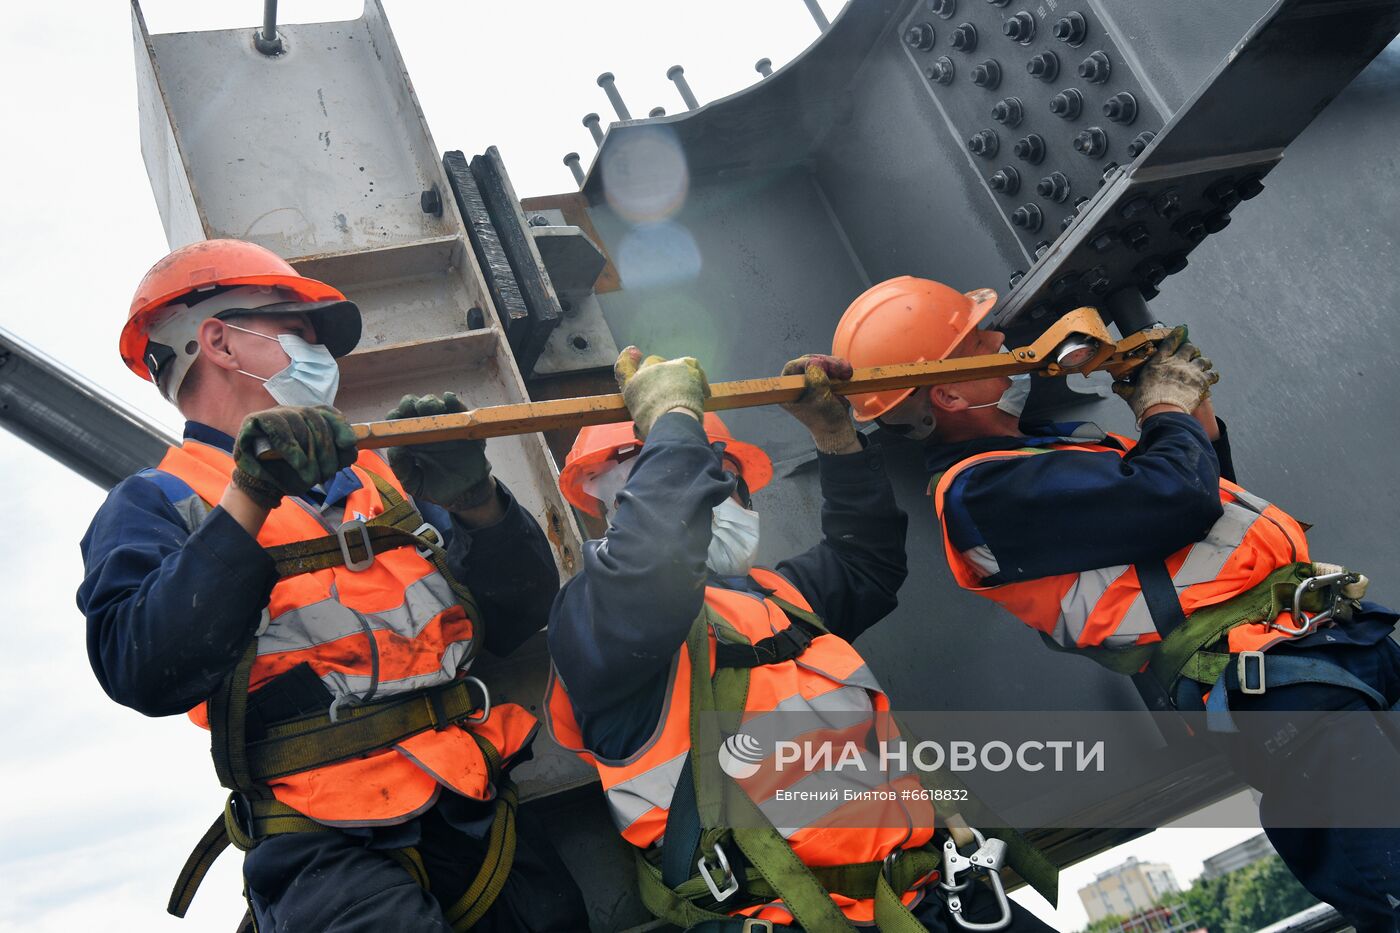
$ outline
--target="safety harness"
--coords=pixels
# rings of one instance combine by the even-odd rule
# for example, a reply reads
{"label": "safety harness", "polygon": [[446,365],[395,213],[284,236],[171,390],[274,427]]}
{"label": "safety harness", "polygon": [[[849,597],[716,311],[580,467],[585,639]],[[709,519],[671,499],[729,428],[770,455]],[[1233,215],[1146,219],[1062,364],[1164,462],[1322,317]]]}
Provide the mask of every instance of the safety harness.
{"label": "safety harness", "polygon": [[[477,678],[460,678],[446,684],[357,705],[338,705],[330,711],[268,723],[257,739],[248,739],[249,677],[258,653],[254,638],[238,664],[208,700],[211,753],[219,782],[231,791],[223,811],[200,840],[182,868],[167,906],[169,913],[183,918],[200,883],[219,854],[231,844],[246,853],[269,837],[288,833],[337,831],[277,801],[267,783],[278,778],[385,750],[413,735],[429,730],[482,722],[490,715],[490,696]],[[446,580],[458,602],[479,625],[480,616],[471,593],[451,576],[440,535],[402,495],[378,475],[369,473],[386,508],[372,519],[346,522],[336,534],[266,549],[280,579],[343,565],[353,570],[371,566],[376,553],[413,545]],[[515,856],[517,790],[502,771],[501,754],[488,740],[470,731],[487,763],[490,783],[498,788],[483,864],[463,895],[443,913],[454,930],[469,930],[484,914],[502,890]],[[414,846],[385,851],[427,890],[429,881],[422,860]],[[471,695],[475,685],[480,699]]]}
{"label": "safety harness", "polygon": [[[922,933],[926,930],[900,898],[921,882],[928,883],[943,863],[942,885],[955,919],[967,929],[998,929],[1006,923],[979,925],[963,920],[959,894],[972,883],[971,873],[987,873],[1009,922],[1010,915],[999,873],[1006,860],[1053,904],[1057,892],[1058,870],[1018,834],[1006,830],[990,841],[977,833],[978,851],[968,858],[961,855],[951,837],[943,841],[942,860],[937,845],[895,850],[882,861],[830,866],[807,866],[745,791],[716,765],[722,732],[736,732],[746,705],[751,668],[796,659],[827,628],[818,616],[769,593],[767,597],[786,613],[792,625],[773,636],[752,643],[706,605],[692,625],[686,643],[690,664],[690,748],[671,801],[661,851],[637,852],[638,882],[642,901],[656,917],[691,931],[781,931],[793,928],[750,917],[732,916],[724,911],[779,900],[803,931],[854,930],[830,896],[835,893],[854,899],[873,899],[875,927],[883,933]],[[716,632],[715,673],[708,678],[711,628]],[[730,825],[721,825],[722,803],[730,808]]]}
{"label": "safety harness", "polygon": [[[1056,650],[1084,655],[1113,672],[1130,675],[1152,711],[1176,710],[1207,713],[1207,727],[1214,732],[1236,732],[1229,713],[1228,696],[1233,689],[1248,694],[1264,694],[1268,688],[1303,683],[1329,683],[1356,690],[1382,710],[1389,705],[1378,691],[1337,665],[1322,660],[1279,654],[1267,658],[1264,651],[1233,652],[1220,650],[1229,631],[1240,625],[1263,622],[1291,637],[1305,634],[1327,621],[1347,622],[1355,606],[1341,595],[1341,587],[1358,579],[1350,572],[1319,573],[1313,563],[1299,562],[1282,566],[1247,591],[1221,603],[1201,608],[1186,617],[1168,577],[1163,593],[1161,580],[1137,567],[1153,622],[1161,637],[1160,642],[1116,648],[1095,647],[1067,648],[1041,632],[1043,641]],[[1292,629],[1274,623],[1285,611],[1301,624]],[[1208,690],[1209,700],[1200,699]]]}
{"label": "safety harness", "polygon": [[[1042,630],[1039,636],[1053,650],[1085,656],[1113,672],[1129,676],[1149,712],[1207,712],[1206,727],[1215,732],[1236,732],[1227,701],[1231,690],[1260,695],[1268,688],[1301,683],[1330,683],[1360,692],[1383,710],[1387,705],[1380,693],[1337,665],[1318,659],[1273,655],[1266,662],[1264,650],[1229,652],[1226,637],[1234,627],[1261,622],[1289,637],[1303,636],[1328,621],[1348,621],[1355,603],[1342,597],[1342,588],[1360,579],[1360,575],[1333,567],[1321,568],[1309,562],[1294,562],[1278,568],[1252,588],[1221,603],[1196,609],[1187,617],[1164,560],[1135,563],[1134,569],[1159,642],[1111,648],[1102,646],[1066,647]],[[1184,737],[1190,734],[1186,724],[1163,718],[1158,723]],[[1286,611],[1302,624],[1290,629],[1274,621]],[[1041,454],[1053,452],[1046,447],[1022,447],[1016,453]],[[933,475],[929,489],[937,488],[946,470]]]}

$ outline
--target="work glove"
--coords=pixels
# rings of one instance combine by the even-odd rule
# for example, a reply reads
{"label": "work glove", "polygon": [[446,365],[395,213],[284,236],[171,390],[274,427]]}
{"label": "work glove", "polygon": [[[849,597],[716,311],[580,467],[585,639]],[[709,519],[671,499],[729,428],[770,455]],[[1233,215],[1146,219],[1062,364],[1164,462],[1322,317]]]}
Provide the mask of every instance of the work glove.
{"label": "work glove", "polygon": [[[387,453],[388,462],[408,494],[454,511],[463,511],[486,503],[495,492],[490,465],[485,455],[485,440],[477,439],[448,441],[391,448]],[[387,414],[387,420],[432,416],[465,412],[467,408],[453,392],[447,391],[440,397],[431,394],[423,396],[405,395],[396,407]]]}
{"label": "work glove", "polygon": [[1127,401],[1140,425],[1147,410],[1158,404],[1171,404],[1191,414],[1209,394],[1210,386],[1219,381],[1219,374],[1212,370],[1212,362],[1187,340],[1187,327],[1178,325],[1158,346],[1155,353],[1130,380],[1113,383],[1113,390]]}
{"label": "work glove", "polygon": [[821,354],[809,354],[787,362],[782,371],[782,376],[803,375],[806,383],[803,395],[795,402],[782,404],[783,408],[810,431],[818,451],[832,452],[845,446],[855,439],[855,430],[850,418],[850,404],[832,391],[831,380],[843,381],[851,379],[852,366],[842,358]]}
{"label": "work glove", "polygon": [[[257,504],[268,509],[276,508],[284,495],[299,496],[353,464],[357,458],[356,439],[352,427],[339,412],[327,406],[306,407],[281,406],[248,415],[244,421],[235,440],[233,452],[235,463],[232,479],[233,485],[244,492]],[[273,452],[275,459],[258,459],[259,449]]]}
{"label": "work glove", "polygon": [[683,408],[693,412],[697,419],[703,419],[704,400],[710,393],[705,373],[694,358],[686,357],[669,360],[653,355],[643,359],[641,351],[633,345],[621,351],[614,368],[614,375],[635,424],[635,434],[644,440],[657,418],[675,408]]}

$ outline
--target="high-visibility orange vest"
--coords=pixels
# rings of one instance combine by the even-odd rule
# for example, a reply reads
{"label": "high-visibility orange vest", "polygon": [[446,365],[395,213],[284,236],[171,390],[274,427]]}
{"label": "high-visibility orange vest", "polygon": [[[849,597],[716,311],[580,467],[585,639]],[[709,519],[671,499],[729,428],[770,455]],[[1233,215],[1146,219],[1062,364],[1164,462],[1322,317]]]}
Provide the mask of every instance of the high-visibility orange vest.
{"label": "high-visibility orange vest", "polygon": [[[1133,440],[1113,435],[1124,449],[1091,443],[1059,443],[1046,447],[986,452],[961,460],[941,475],[934,489],[935,506],[944,534],[945,554],[958,585],[999,603],[1018,618],[1068,648],[1121,647],[1160,641],[1133,565],[1122,565],[989,586],[981,582],[994,571],[985,555],[976,550],[959,552],[949,537],[944,509],[948,490],[961,472],[983,463],[1026,456],[1051,455],[1060,450],[1113,453],[1123,457],[1134,445]],[[1170,555],[1165,562],[1185,614],[1226,601],[1249,590],[1281,566],[1310,560],[1303,527],[1281,509],[1222,478],[1219,485],[1223,514],[1201,540]],[[1238,625],[1227,633],[1231,652],[1261,650],[1288,636],[1261,622]],[[1285,611],[1277,621],[1292,627],[1291,617]]]}
{"label": "high-visibility orange vest", "polygon": [[[674,656],[661,722],[640,749],[625,760],[604,759],[587,750],[564,684],[553,670],[546,697],[546,720],[555,740],[597,768],[613,819],[625,840],[642,850],[657,844],[665,832],[670,805],[691,744],[690,691],[691,665],[684,647]],[[889,728],[889,700],[861,657],[850,644],[833,634],[820,634],[796,659],[751,668],[742,724],[771,712],[840,714],[839,733],[852,736]],[[916,849],[929,843],[934,829],[934,808],[923,800],[905,800],[906,818],[872,818],[868,804],[832,802],[825,808],[813,804],[810,823],[780,830],[796,855],[809,867],[879,861],[898,848]],[[768,638],[793,624],[778,603],[749,594],[711,586],[705,589],[705,604],[752,643]],[[781,599],[810,612],[802,594],[778,573],[754,568],[752,579]],[[833,901],[852,922],[873,922],[874,899],[855,899],[832,893]],[[747,906],[732,913],[784,924],[793,923],[792,915],[777,902]],[[891,790],[917,792],[921,786],[916,776],[908,773],[880,786]],[[921,899],[926,878],[902,896],[907,905]],[[794,767],[784,780],[788,786],[808,775]],[[715,668],[715,632],[709,631],[711,675]],[[764,793],[777,792],[770,782]],[[755,790],[740,782],[753,797]]]}
{"label": "high-visibility orange vest", "polygon": [[[455,680],[471,655],[476,626],[456,600],[446,579],[411,546],[375,554],[373,564],[358,573],[342,566],[281,578],[272,589],[249,683],[250,693],[300,664],[307,663],[335,697],[384,698]],[[433,804],[441,786],[479,801],[496,795],[480,745],[462,726],[452,725],[411,735],[392,748],[269,781],[269,786],[279,801],[320,822],[342,827],[397,823]],[[329,519],[305,501],[289,497],[270,513],[256,540],[264,549],[327,536],[347,520],[374,518],[386,509],[370,475],[375,474],[402,494],[398,481],[379,455],[365,450],[351,468],[362,485],[348,496],[338,520]],[[228,452],[188,439],[181,447],[170,449],[157,469],[182,479],[204,503],[218,503],[230,481],[235,462]],[[516,704],[495,704],[485,722],[467,727],[492,744],[506,762],[528,745],[538,725],[534,717]],[[209,728],[203,702],[188,714],[194,722]],[[196,611],[189,624],[199,625]],[[203,515],[191,515],[195,526]]]}

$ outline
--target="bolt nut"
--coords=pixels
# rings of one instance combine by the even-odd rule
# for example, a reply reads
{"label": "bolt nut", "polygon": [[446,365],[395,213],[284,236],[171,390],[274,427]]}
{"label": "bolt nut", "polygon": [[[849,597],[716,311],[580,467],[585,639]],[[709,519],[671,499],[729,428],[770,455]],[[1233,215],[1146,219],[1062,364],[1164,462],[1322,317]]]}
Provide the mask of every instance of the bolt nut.
{"label": "bolt nut", "polygon": [[1160,285],[1167,275],[1167,271],[1160,261],[1150,259],[1138,264],[1134,269],[1134,273],[1138,280],[1155,288]]}
{"label": "bolt nut", "polygon": [[1083,103],[1083,96],[1077,88],[1067,88],[1056,95],[1049,101],[1049,108],[1051,112],[1066,120],[1072,120],[1078,117],[1081,112]]}
{"label": "bolt nut", "polygon": [[1225,211],[1217,211],[1206,215],[1202,222],[1205,229],[1209,234],[1219,233],[1229,225],[1231,218]]}
{"label": "bolt nut", "polygon": [[1013,166],[1005,166],[988,178],[989,187],[1000,193],[1009,196],[1017,193],[1020,186],[1020,177],[1018,171]]}
{"label": "bolt nut", "polygon": [[479,330],[485,328],[485,315],[483,310],[479,307],[471,307],[468,311],[466,316],[467,326],[469,330]]}
{"label": "bolt nut", "polygon": [[1127,125],[1133,123],[1137,116],[1138,108],[1134,95],[1125,91],[1117,94],[1107,100],[1103,106],[1103,113],[1110,121],[1118,124]]}
{"label": "bolt nut", "polygon": [[1062,219],[1060,226],[1061,232],[1067,231],[1073,223],[1075,219],[1075,213],[1071,213]]}
{"label": "bolt nut", "polygon": [[529,217],[527,222],[529,227],[546,227],[551,225],[549,218],[542,214],[534,214]]}
{"label": "bolt nut", "polygon": [[435,216],[441,216],[443,212],[443,205],[441,196],[437,186],[433,185],[430,189],[424,190],[420,193],[420,208],[423,213]]}
{"label": "bolt nut", "polygon": [[1090,127],[1079,134],[1073,141],[1072,145],[1074,149],[1087,157],[1094,158],[1100,158],[1105,154],[1108,142],[1106,134],[1101,127]]}
{"label": "bolt nut", "polygon": [[944,19],[951,18],[955,13],[957,4],[957,0],[929,0],[928,8],[931,13]]}
{"label": "bolt nut", "polygon": [[978,156],[989,159],[995,156],[999,148],[999,139],[995,131],[988,129],[983,129],[969,138],[967,144],[969,151]]}
{"label": "bolt nut", "polygon": [[1059,58],[1054,52],[1046,51],[1032,57],[1027,63],[1027,71],[1030,75],[1048,83],[1054,81],[1059,73]]}
{"label": "bolt nut", "polygon": [[1045,156],[1045,146],[1043,138],[1037,134],[1030,134],[1016,141],[1013,147],[1014,154],[1019,158],[1031,164],[1039,164]]}
{"label": "bolt nut", "polygon": [[1263,191],[1264,187],[1261,174],[1252,174],[1242,179],[1236,186],[1236,190],[1242,200],[1248,200],[1254,198]]}
{"label": "bolt nut", "polygon": [[1004,7],[1009,4],[1010,0],[987,0],[987,2],[993,6],[998,7]]}
{"label": "bolt nut", "polygon": [[1065,174],[1057,171],[1043,178],[1038,182],[1036,190],[1039,196],[1052,200],[1058,203],[1063,202],[1068,196],[1070,192],[1070,182]]}
{"label": "bolt nut", "polygon": [[1181,201],[1179,189],[1173,187],[1165,191],[1153,201],[1153,207],[1157,214],[1166,220],[1170,220],[1177,216],[1181,213]]}
{"label": "bolt nut", "polygon": [[1172,227],[1172,231],[1178,236],[1187,241],[1193,246],[1200,243],[1208,234],[1203,222],[1201,213],[1193,212],[1182,216]]}
{"label": "bolt nut", "polygon": [[971,52],[976,49],[978,40],[977,30],[973,24],[964,22],[956,27],[952,32],[950,38],[950,43],[953,49],[964,52]]}
{"label": "bolt nut", "polygon": [[1015,270],[1010,276],[1008,280],[1008,286],[1013,289],[1023,279],[1026,274],[1024,270]]}
{"label": "bolt nut", "polygon": [[1013,225],[1024,228],[1028,232],[1033,233],[1039,231],[1043,223],[1043,214],[1038,206],[1032,203],[1028,203],[1017,208],[1012,213],[1011,218]]}
{"label": "bolt nut", "polygon": [[1130,226],[1124,230],[1121,236],[1124,243],[1137,252],[1141,252],[1146,249],[1150,241],[1150,236],[1145,225],[1139,223]]}
{"label": "bolt nut", "polygon": [[1206,197],[1227,212],[1234,209],[1242,199],[1238,191],[1234,186],[1232,178],[1226,177],[1215,182],[1206,188],[1205,193]]}
{"label": "bolt nut", "polygon": [[[1048,252],[1052,242],[1048,240],[1042,240],[1033,245],[1033,255],[1038,259]],[[1034,354],[1027,354],[1033,358]]]}
{"label": "bolt nut", "polygon": [[998,122],[1009,127],[1015,127],[1021,123],[1024,115],[1024,109],[1021,100],[1016,97],[1007,97],[997,103],[991,110],[991,116]]}
{"label": "bolt nut", "polygon": [[953,61],[945,56],[937,59],[925,72],[926,76],[933,82],[943,85],[951,85],[954,79],[955,71]]}
{"label": "bolt nut", "polygon": [[1141,154],[1152,141],[1155,137],[1155,133],[1148,131],[1144,131],[1136,136],[1127,147],[1127,151],[1131,158],[1135,158]]}
{"label": "bolt nut", "polygon": [[1054,38],[1067,44],[1072,47],[1078,47],[1083,44],[1087,31],[1087,23],[1083,15],[1078,12],[1070,12],[1054,24],[1052,31]]}
{"label": "bolt nut", "polygon": [[988,90],[994,89],[999,85],[1001,77],[1001,70],[998,62],[992,58],[980,63],[973,68],[971,74],[973,83]]}
{"label": "bolt nut", "polygon": [[911,48],[920,51],[928,51],[933,49],[936,39],[936,34],[933,26],[928,22],[913,24],[907,29],[904,35],[905,44]]}
{"label": "bolt nut", "polygon": [[1151,203],[1146,197],[1136,196],[1119,207],[1119,215],[1125,220],[1130,220],[1145,215],[1151,208]]}
{"label": "bolt nut", "polygon": [[1177,274],[1185,269],[1188,264],[1187,256],[1183,253],[1175,253],[1163,258],[1162,262],[1167,275],[1172,275]]}
{"label": "bolt nut", "polygon": [[1035,18],[1028,12],[1022,10],[1005,20],[1002,27],[1005,36],[1023,45],[1027,45],[1033,40],[1036,30]]}
{"label": "bolt nut", "polygon": [[1111,63],[1107,55],[1101,51],[1095,51],[1080,63],[1077,69],[1078,75],[1092,83],[1097,84],[1105,82],[1109,77],[1111,69]]}
{"label": "bolt nut", "polygon": [[1116,243],[1118,239],[1118,235],[1116,230],[1110,228],[1102,231],[1095,235],[1090,242],[1091,248],[1100,253],[1105,252],[1112,248]]}
{"label": "bolt nut", "polygon": [[1095,295],[1103,295],[1107,293],[1111,285],[1111,280],[1108,270],[1103,266],[1095,266],[1085,275],[1085,283],[1089,292]]}

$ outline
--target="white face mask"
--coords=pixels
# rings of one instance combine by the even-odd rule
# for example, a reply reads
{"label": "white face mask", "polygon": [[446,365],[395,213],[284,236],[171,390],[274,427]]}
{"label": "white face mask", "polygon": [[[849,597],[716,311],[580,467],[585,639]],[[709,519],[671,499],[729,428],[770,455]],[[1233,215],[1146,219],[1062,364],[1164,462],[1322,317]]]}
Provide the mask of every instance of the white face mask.
{"label": "white face mask", "polygon": [[1031,386],[1029,373],[1022,373],[1007,377],[1012,381],[1008,387],[995,402],[987,403],[981,405],[969,406],[967,410],[972,410],[994,406],[1013,417],[1019,419],[1026,405]]}
{"label": "white face mask", "polygon": [[744,508],[732,499],[727,499],[713,510],[712,521],[712,536],[706,559],[707,566],[719,576],[744,576],[753,568],[759,544],[759,514]]}
{"label": "white face mask", "polygon": [[582,490],[599,501],[603,518],[608,520],[615,509],[616,500],[629,478],[636,461],[634,458],[620,462],[614,462],[601,472],[586,477],[582,483]]}
{"label": "white face mask", "polygon": [[278,342],[289,358],[289,364],[272,376],[266,378],[241,370],[237,372],[263,382],[267,391],[278,404],[290,406],[333,406],[338,390],[340,375],[335,358],[323,344],[309,344],[302,338],[289,334],[280,334],[275,337],[225,322],[232,329]]}

